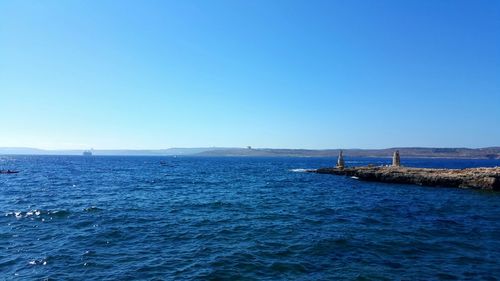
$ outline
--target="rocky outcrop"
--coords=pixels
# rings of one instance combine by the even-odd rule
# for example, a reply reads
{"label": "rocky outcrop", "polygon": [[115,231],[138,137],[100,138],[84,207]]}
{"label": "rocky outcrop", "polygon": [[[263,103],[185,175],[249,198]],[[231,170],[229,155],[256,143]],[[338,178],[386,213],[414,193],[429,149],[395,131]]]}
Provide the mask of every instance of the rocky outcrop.
{"label": "rocky outcrop", "polygon": [[350,167],[342,169],[334,168],[323,168],[311,171],[316,173],[342,175],[357,177],[361,180],[382,182],[389,183],[412,184],[430,186],[454,187],[479,189],[500,191],[500,167],[490,168],[451,169],[410,168],[406,167],[382,167]]}

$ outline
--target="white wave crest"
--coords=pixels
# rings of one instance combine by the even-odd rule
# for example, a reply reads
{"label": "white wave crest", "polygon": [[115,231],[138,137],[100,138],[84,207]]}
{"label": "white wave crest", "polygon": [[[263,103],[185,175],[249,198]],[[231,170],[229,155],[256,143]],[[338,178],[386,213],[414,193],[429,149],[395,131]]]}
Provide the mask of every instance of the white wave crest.
{"label": "white wave crest", "polygon": [[292,169],[289,171],[293,172],[296,172],[301,173],[314,171],[316,169],[310,169],[298,168],[296,169]]}

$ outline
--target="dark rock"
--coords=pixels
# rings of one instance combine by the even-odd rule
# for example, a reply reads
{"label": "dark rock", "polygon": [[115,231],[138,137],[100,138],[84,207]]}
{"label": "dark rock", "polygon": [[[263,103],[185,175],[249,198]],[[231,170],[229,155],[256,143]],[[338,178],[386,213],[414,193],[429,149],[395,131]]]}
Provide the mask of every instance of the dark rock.
{"label": "dark rock", "polygon": [[430,186],[455,187],[491,190],[500,190],[500,167],[491,168],[449,169],[410,168],[406,167],[369,167],[350,167],[342,169],[332,168],[323,168],[311,171],[317,173],[353,176],[366,181],[373,181],[390,183],[411,184]]}

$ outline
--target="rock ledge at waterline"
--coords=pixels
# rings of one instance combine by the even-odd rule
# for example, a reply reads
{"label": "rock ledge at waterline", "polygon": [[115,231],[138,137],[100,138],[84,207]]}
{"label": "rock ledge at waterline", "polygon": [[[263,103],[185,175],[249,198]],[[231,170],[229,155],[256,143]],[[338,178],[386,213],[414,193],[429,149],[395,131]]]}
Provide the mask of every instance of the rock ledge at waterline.
{"label": "rock ledge at waterline", "polygon": [[500,167],[488,168],[449,169],[414,168],[408,167],[381,166],[375,167],[367,166],[361,167],[331,168],[322,168],[315,170],[308,171],[310,172],[325,174],[343,175],[358,178],[359,180],[389,183],[411,184],[429,186],[454,187],[490,190],[500,191]]}

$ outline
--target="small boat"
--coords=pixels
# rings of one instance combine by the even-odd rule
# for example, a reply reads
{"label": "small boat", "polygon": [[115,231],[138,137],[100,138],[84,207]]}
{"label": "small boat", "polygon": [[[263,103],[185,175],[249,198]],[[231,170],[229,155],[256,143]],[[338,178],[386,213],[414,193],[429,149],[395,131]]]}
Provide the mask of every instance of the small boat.
{"label": "small boat", "polygon": [[14,174],[19,173],[19,171],[11,170],[0,170],[0,174]]}
{"label": "small boat", "polygon": [[359,177],[355,176],[353,176],[350,178],[357,180],[359,180]]}

